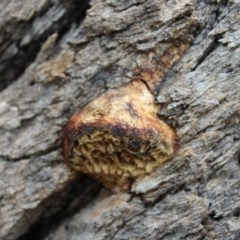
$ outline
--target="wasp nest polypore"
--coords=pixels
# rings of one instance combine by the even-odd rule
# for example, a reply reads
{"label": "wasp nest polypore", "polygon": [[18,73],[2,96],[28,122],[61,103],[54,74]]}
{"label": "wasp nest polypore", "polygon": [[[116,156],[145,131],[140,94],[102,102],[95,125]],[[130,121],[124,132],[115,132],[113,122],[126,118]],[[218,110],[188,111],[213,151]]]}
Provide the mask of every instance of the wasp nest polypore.
{"label": "wasp nest polypore", "polygon": [[121,188],[125,188],[137,177],[151,172],[158,166],[172,157],[175,150],[175,131],[156,116],[160,106],[155,104],[153,93],[161,81],[164,76],[183,54],[185,50],[189,47],[189,41],[172,43],[159,57],[156,57],[152,67],[143,69],[138,79],[119,89],[110,91],[90,103],[72,116],[65,128],[64,133],[64,149],[65,159],[72,168],[91,176],[100,181],[107,187],[111,189],[116,186]]}

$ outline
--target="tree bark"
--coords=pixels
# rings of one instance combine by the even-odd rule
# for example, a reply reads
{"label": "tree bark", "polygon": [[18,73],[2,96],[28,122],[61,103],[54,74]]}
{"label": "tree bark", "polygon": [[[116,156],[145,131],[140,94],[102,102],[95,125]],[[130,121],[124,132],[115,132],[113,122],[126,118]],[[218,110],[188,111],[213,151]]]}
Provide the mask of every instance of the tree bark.
{"label": "tree bark", "polygon": [[[238,1],[197,1],[193,0],[167,1],[154,0],[118,1],[113,0],[71,1],[5,1],[0,2],[0,70],[1,74],[0,113],[0,239],[7,240],[22,239],[56,240],[93,239],[229,239],[236,240],[240,238],[240,160],[239,156],[240,146],[240,85],[239,76],[240,46],[239,16],[240,6]],[[173,158],[148,175],[139,177],[128,190],[116,193],[106,189],[99,183],[84,175],[71,171],[63,161],[62,146],[62,128],[75,111],[110,89],[117,89],[131,82],[146,68],[154,72],[153,62],[161,57],[169,47],[176,46],[180,42],[188,42],[189,46],[180,59],[168,72],[159,78],[159,84],[154,93],[156,102],[160,104],[159,118],[174,128],[177,135],[178,150]]]}

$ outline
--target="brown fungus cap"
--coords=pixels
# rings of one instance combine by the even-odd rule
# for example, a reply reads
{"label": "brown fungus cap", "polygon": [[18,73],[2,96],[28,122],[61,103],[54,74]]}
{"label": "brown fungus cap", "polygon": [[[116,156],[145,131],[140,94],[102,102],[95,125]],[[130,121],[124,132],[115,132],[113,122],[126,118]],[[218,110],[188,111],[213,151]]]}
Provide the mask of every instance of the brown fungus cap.
{"label": "brown fungus cap", "polygon": [[64,152],[65,158],[70,167],[76,170],[84,173],[102,182],[106,187],[111,188],[117,186],[121,188],[126,188],[132,180],[141,175],[152,172],[155,168],[172,157],[175,147],[175,134],[172,128],[158,118],[157,115],[159,108],[154,101],[154,97],[143,82],[139,81],[135,81],[126,86],[116,90],[109,91],[102,96],[91,102],[71,117],[64,130]]}

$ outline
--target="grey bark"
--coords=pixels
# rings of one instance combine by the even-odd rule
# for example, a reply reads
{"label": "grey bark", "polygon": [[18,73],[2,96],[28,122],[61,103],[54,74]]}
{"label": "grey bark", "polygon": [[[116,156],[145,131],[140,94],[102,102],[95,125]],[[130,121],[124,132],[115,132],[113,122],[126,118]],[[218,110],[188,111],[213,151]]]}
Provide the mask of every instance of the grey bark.
{"label": "grey bark", "polygon": [[[0,66],[1,76],[0,113],[0,239],[6,240],[21,239],[69,240],[80,239],[227,239],[236,240],[240,238],[240,161],[239,157],[240,143],[240,83],[239,79],[240,43],[239,17],[240,5],[239,1],[197,1],[193,0],[171,1],[150,0],[114,1],[91,0],[89,9],[87,1],[1,1],[0,6]],[[100,184],[89,178],[70,171],[64,164],[61,147],[62,136],[61,129],[71,114],[77,109],[109,89],[117,88],[131,81],[134,76],[134,69],[145,67],[149,59],[163,52],[167,43],[192,38],[191,46],[180,60],[165,77],[156,95],[156,100],[163,106],[158,115],[177,130],[179,149],[175,157],[148,176],[144,176],[136,180],[129,191],[116,194],[103,188]]]}

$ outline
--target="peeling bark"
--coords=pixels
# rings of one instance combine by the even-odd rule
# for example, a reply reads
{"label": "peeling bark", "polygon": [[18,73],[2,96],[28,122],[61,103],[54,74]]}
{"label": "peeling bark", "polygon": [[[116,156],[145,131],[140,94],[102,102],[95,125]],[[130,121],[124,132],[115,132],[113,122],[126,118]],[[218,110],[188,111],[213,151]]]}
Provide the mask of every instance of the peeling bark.
{"label": "peeling bark", "polygon": [[[240,142],[240,96],[239,65],[240,47],[239,15],[240,7],[238,1],[197,1],[193,0],[171,1],[120,1],[112,0],[108,1],[92,0],[89,7],[87,1],[1,1],[0,6],[0,70],[1,74],[0,115],[0,240],[18,240],[37,239],[41,240],[90,239],[228,239],[236,240],[240,238],[240,193],[240,162],[239,158]],[[177,134],[178,151],[174,157],[149,175],[139,177],[126,192],[115,194],[104,188],[97,182],[85,176],[71,172],[63,162],[62,149],[62,128],[75,110],[101,95],[109,89],[118,89],[140,76],[144,69],[152,68],[152,63],[175,41],[191,41],[190,45],[181,58],[162,78],[161,83],[155,91],[156,102],[160,104],[159,118],[174,128]]]}

